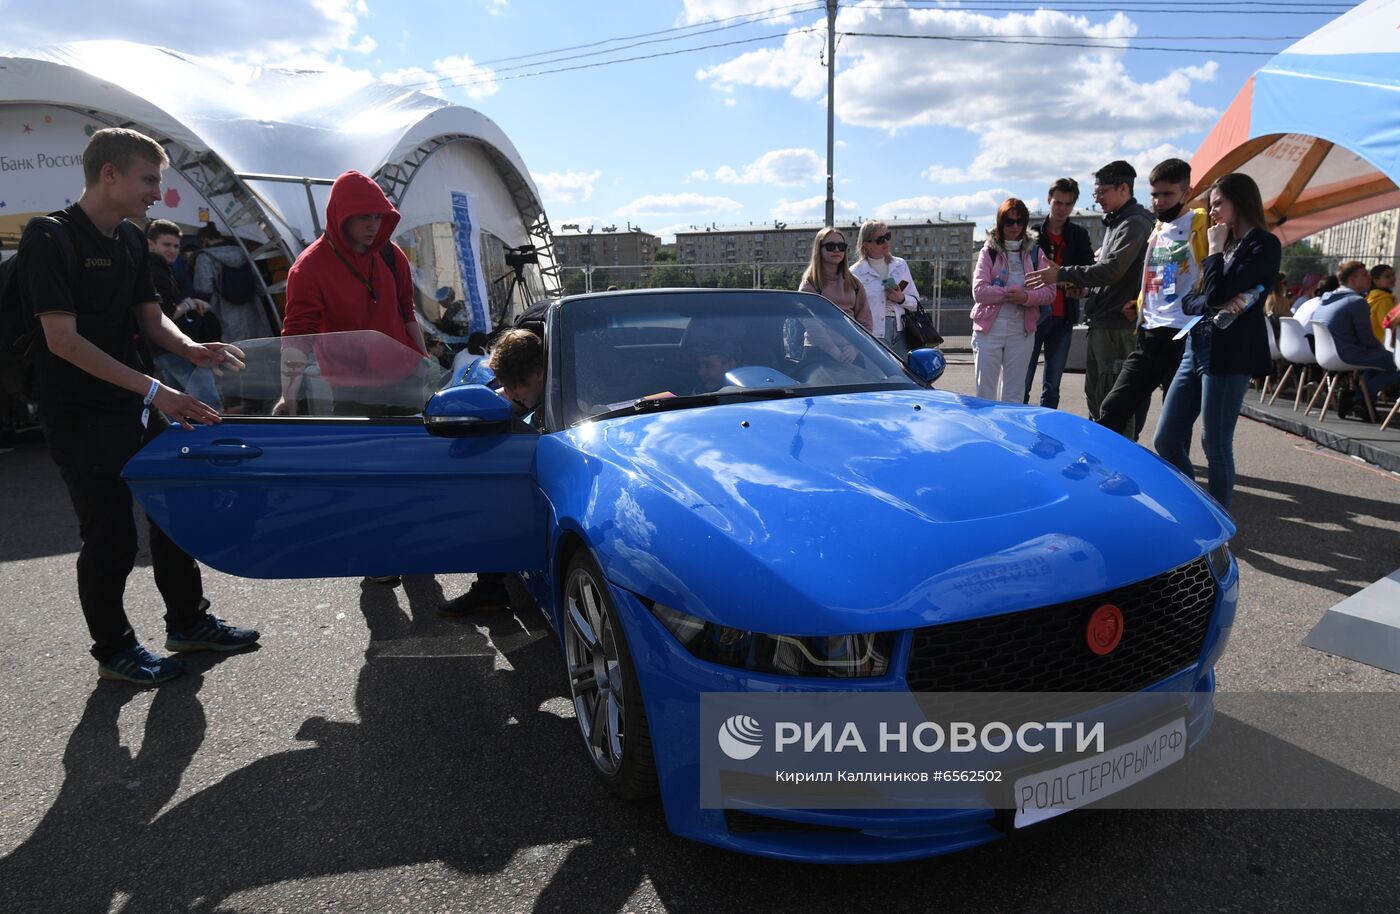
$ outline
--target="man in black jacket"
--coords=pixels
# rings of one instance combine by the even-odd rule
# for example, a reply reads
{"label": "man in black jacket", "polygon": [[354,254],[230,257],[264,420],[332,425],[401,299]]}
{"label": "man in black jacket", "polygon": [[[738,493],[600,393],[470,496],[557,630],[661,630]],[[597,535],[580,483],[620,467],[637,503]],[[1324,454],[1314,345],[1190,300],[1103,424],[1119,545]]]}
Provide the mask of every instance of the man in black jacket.
{"label": "man in black jacket", "polygon": [[[1027,373],[1023,403],[1029,403],[1038,360],[1043,347],[1045,358],[1045,371],[1039,404],[1047,408],[1058,408],[1060,397],[1060,384],[1071,345],[1073,329],[1079,318],[1079,302],[1083,291],[1062,282],[1057,285],[1056,296],[1049,313],[1039,321]],[[1047,261],[1063,265],[1088,265],[1094,262],[1092,243],[1088,231],[1069,220],[1080,193],[1078,183],[1072,178],[1065,177],[1056,180],[1050,187],[1047,200],[1050,213],[1039,227],[1039,245]]]}
{"label": "man in black jacket", "polygon": [[[172,267],[180,255],[181,234],[179,226],[167,220],[157,218],[148,225],[146,232],[149,249],[148,262],[152,283],[160,299],[162,311],[180,330],[197,343],[219,342],[221,337],[219,322],[210,305],[205,301],[181,295]],[[218,411],[223,408],[215,376],[209,368],[195,365],[173,353],[161,351],[151,353],[153,365],[171,386],[189,393]]]}
{"label": "man in black jacket", "polygon": [[1133,185],[1137,172],[1128,162],[1117,159],[1095,172],[1094,198],[1105,213],[1103,220],[1107,230],[1095,264],[1084,266],[1062,266],[1054,262],[1027,274],[1027,289],[1063,282],[1092,290],[1084,306],[1089,327],[1085,387],[1089,418],[1098,420],[1102,401],[1111,389],[1135,344],[1136,304],[1140,291],[1147,240],[1155,221],[1154,216],[1133,198]]}

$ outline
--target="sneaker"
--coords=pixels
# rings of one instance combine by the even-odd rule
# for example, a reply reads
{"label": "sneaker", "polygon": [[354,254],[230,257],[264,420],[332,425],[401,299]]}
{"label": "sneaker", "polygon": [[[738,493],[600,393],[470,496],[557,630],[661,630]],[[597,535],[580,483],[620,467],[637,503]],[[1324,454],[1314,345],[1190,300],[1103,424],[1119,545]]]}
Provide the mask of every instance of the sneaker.
{"label": "sneaker", "polygon": [[260,634],[255,630],[238,628],[212,615],[206,615],[203,620],[181,631],[168,633],[165,645],[167,650],[179,652],[204,650],[225,651],[234,651],[248,648],[258,641]]}
{"label": "sneaker", "polygon": [[510,598],[503,580],[499,579],[484,582],[478,578],[463,594],[439,607],[438,614],[444,617],[460,617],[482,612],[505,610],[510,607]]}
{"label": "sneaker", "polygon": [[145,685],[154,685],[162,683],[181,675],[186,666],[180,661],[155,655],[138,643],[99,663],[98,670],[100,679],[125,681]]}
{"label": "sneaker", "polygon": [[364,579],[365,583],[393,587],[401,584],[401,576],[397,575],[390,575],[386,576],[368,576]]}

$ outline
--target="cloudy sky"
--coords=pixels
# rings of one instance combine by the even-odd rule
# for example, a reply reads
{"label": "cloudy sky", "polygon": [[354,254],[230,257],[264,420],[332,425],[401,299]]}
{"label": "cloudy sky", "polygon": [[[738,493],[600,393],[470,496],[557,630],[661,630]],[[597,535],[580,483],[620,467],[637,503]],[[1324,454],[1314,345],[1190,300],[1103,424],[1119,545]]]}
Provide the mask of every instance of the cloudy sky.
{"label": "cloudy sky", "polygon": [[[342,69],[350,79],[372,75],[480,109],[506,129],[536,179],[553,224],[635,225],[666,236],[691,225],[761,223],[822,218],[826,138],[825,12],[821,0],[256,0],[188,7],[166,2],[70,0],[40,8],[27,0],[0,0],[5,46],[21,47],[92,38],[122,38],[240,62]],[[1171,154],[1188,159],[1248,75],[1272,54],[1351,7],[1328,0],[1062,0],[1039,5],[1021,0],[841,0],[836,61],[836,194],[838,215],[881,218],[965,215],[986,225],[998,202],[1011,194],[1039,201],[1049,180],[1067,174],[1086,184],[1097,165],[1125,157],[1142,171]]]}

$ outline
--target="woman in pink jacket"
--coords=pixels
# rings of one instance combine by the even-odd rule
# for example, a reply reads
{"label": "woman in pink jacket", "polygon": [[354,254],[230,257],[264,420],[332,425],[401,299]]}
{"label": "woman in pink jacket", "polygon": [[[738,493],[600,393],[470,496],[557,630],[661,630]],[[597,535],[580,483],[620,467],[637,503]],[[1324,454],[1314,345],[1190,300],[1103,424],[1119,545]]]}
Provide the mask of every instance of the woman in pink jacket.
{"label": "woman in pink jacket", "polygon": [[1055,291],[1053,286],[1030,291],[1025,288],[1025,274],[1040,267],[1036,239],[1028,230],[1029,214],[1026,205],[1018,198],[1008,198],[999,207],[996,222],[980,252],[973,278],[972,338],[977,394],[980,398],[1020,403],[1024,394],[1025,379],[1041,308],[1052,305]]}

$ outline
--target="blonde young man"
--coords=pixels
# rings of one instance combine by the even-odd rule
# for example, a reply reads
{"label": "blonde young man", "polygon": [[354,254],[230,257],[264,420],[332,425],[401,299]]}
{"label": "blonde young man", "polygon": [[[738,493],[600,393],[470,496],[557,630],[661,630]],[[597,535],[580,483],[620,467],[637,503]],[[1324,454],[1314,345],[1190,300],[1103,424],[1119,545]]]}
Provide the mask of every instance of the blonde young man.
{"label": "blonde young man", "polygon": [[[45,345],[39,346],[34,360],[34,390],[50,452],[67,487],[78,518],[82,545],[77,562],[78,596],[92,639],[100,677],[153,686],[183,672],[181,662],[155,655],[139,643],[126,615],[122,596],[138,552],[130,491],[120,474],[127,460],[168,424],[162,414],[186,428],[220,421],[214,408],[139,371],[134,341],[137,329],[150,346],[179,355],[197,367],[242,369],[240,349],[220,343],[195,344],[163,313],[147,267],[147,240],[129,218],[143,218],[160,196],[161,171],[169,162],[159,143],[133,130],[107,129],[94,133],[83,155],[85,188],[77,204],[26,226],[19,250],[19,278],[25,307],[39,320]],[[239,650],[258,641],[258,632],[234,627],[209,614],[198,565],[152,522],[150,529],[152,567],[166,610],[166,650]]]}

